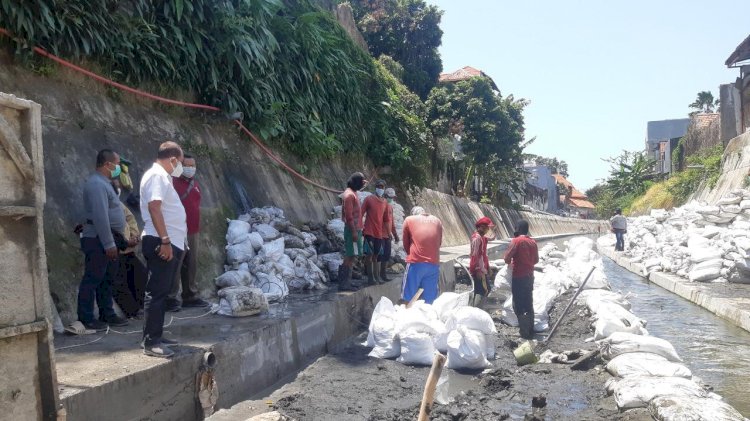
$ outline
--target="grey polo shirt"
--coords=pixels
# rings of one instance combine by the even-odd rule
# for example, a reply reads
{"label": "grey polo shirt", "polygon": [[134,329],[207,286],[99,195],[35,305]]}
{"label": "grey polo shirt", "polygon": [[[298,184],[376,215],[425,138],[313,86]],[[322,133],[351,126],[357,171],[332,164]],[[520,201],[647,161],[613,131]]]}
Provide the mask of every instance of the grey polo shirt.
{"label": "grey polo shirt", "polygon": [[126,225],[125,216],[118,197],[109,179],[97,172],[93,172],[86,181],[83,188],[83,199],[84,215],[87,221],[93,222],[93,225],[87,222],[84,226],[81,236],[89,238],[99,237],[104,250],[115,246],[114,240],[111,231],[113,229],[123,233]]}
{"label": "grey polo shirt", "polygon": [[614,215],[610,220],[611,225],[613,229],[619,229],[626,230],[627,228],[627,220],[624,216],[620,215]]}

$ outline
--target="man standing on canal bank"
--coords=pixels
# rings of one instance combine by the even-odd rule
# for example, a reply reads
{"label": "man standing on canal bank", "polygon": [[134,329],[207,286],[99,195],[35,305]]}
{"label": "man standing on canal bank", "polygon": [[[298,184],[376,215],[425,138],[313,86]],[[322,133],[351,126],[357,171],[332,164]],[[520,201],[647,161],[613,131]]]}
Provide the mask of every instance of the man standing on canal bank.
{"label": "man standing on canal bank", "polygon": [[[88,178],[83,189],[83,204],[86,220],[80,235],[81,249],[85,256],[85,265],[84,274],[79,285],[77,311],[79,320],[87,329],[104,330],[109,326],[127,326],[128,321],[117,316],[113,308],[112,283],[117,270],[119,254],[114,233],[122,233],[126,226],[125,216],[121,208],[120,200],[111,183],[111,179],[120,175],[120,159],[118,154],[108,149],[103,149],[96,155],[96,170]],[[99,308],[100,320],[94,320],[94,303],[95,299]]]}
{"label": "man standing on canal bank", "polygon": [[365,239],[364,245],[365,253],[364,264],[365,270],[368,280],[368,285],[380,284],[384,282],[381,277],[380,272],[380,266],[378,263],[378,258],[383,252],[385,238],[388,238],[389,234],[386,230],[390,228],[390,224],[387,199],[384,197],[386,184],[384,180],[377,180],[375,184],[375,194],[369,196],[363,201],[361,209],[362,216],[366,215],[363,232]]}
{"label": "man standing on canal bank", "polygon": [[439,294],[439,281],[440,263],[439,258],[443,228],[440,219],[428,213],[422,208],[418,206],[412,209],[411,216],[405,218],[403,225],[402,239],[404,248],[407,254],[406,260],[407,264],[402,283],[401,299],[406,302],[410,301],[421,287],[423,291],[421,297],[427,304],[432,304]]}
{"label": "man standing on canal bank", "polygon": [[391,257],[392,251],[392,244],[394,240],[397,244],[399,242],[399,238],[394,217],[394,213],[393,206],[395,202],[396,194],[394,188],[387,188],[385,191],[385,196],[388,202],[387,209],[389,225],[390,226],[384,227],[383,251],[378,258],[380,269],[380,276],[383,282],[388,282],[387,273],[388,263]]}
{"label": "man standing on canal bank", "polygon": [[344,232],[344,245],[345,253],[343,262],[339,269],[338,275],[339,291],[353,291],[358,289],[351,284],[352,274],[352,269],[355,259],[362,256],[363,246],[363,238],[362,231],[363,227],[361,209],[357,192],[365,187],[366,183],[364,175],[360,171],[352,174],[347,182],[347,188],[342,195],[342,219],[345,225]]}
{"label": "man standing on canal bank", "polygon": [[201,193],[200,185],[195,178],[196,168],[196,159],[192,156],[185,153],[183,163],[183,171],[181,177],[173,177],[173,185],[179,196],[186,213],[187,233],[187,248],[183,254],[182,260],[178,265],[171,291],[167,299],[167,311],[178,311],[183,307],[206,307],[211,304],[199,297],[199,291],[196,282],[198,239],[200,227],[200,215]]}
{"label": "man standing on canal bank", "polygon": [[489,262],[487,252],[487,246],[489,238],[486,236],[494,225],[489,217],[483,217],[475,222],[476,231],[471,235],[470,252],[470,259],[469,270],[473,280],[474,290],[474,298],[479,295],[480,299],[479,304],[471,303],[481,309],[490,293],[490,285],[487,278],[489,273]]}
{"label": "man standing on canal bank", "polygon": [[612,231],[616,235],[616,240],[615,251],[624,251],[624,236],[627,231],[627,219],[620,213],[622,213],[621,209],[616,209],[615,214],[610,220]]}
{"label": "man standing on canal bank", "polygon": [[144,220],[144,230],[142,236],[142,249],[150,275],[145,287],[143,342],[144,354],[157,357],[170,358],[175,354],[169,347],[178,343],[163,337],[163,328],[167,297],[171,290],[179,264],[186,249],[186,238],[187,234],[186,213],[179,196],[172,183],[172,177],[181,177],[183,170],[182,164],[183,152],[176,142],[167,141],[160,145],[156,161],[142,177],[140,189],[140,203],[141,213]]}
{"label": "man standing on canal bank", "polygon": [[513,308],[518,320],[520,336],[525,339],[533,339],[534,329],[533,287],[534,281],[534,266],[539,260],[537,243],[529,237],[529,229],[528,222],[524,220],[518,220],[514,236],[509,245],[504,257],[505,262],[512,267],[512,279],[511,286],[512,292]]}

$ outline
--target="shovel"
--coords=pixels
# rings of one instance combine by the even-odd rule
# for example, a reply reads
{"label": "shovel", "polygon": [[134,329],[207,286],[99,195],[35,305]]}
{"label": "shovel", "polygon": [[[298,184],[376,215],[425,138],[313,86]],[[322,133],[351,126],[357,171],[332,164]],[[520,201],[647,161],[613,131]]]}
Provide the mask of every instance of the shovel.
{"label": "shovel", "polygon": [[[519,366],[536,363],[539,359],[535,354],[535,347],[531,341],[526,341],[515,349],[513,352],[516,360]],[[537,346],[546,344],[551,339],[560,323],[564,318],[583,289],[596,267],[592,266],[586,277],[562,313],[557,321],[553,326],[546,338],[537,344]]]}

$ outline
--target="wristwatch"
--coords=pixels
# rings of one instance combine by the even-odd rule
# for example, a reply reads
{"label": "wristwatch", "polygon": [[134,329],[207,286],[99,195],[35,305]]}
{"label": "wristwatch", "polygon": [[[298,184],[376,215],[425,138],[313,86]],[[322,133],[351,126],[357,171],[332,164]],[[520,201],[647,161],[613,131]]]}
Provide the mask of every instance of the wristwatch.
{"label": "wristwatch", "polygon": [[164,245],[170,244],[170,238],[167,236],[163,237],[161,237],[161,244]]}

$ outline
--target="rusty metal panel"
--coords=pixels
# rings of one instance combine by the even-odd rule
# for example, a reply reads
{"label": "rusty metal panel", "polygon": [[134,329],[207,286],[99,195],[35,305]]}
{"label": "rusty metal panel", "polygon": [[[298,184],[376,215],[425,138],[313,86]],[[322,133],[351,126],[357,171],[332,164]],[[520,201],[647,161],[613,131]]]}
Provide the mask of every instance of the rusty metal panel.
{"label": "rusty metal panel", "polygon": [[51,311],[43,231],[43,213],[45,198],[44,167],[41,134],[40,105],[0,92],[0,356],[0,414],[9,419],[29,420],[55,419],[58,402],[50,317]]}

